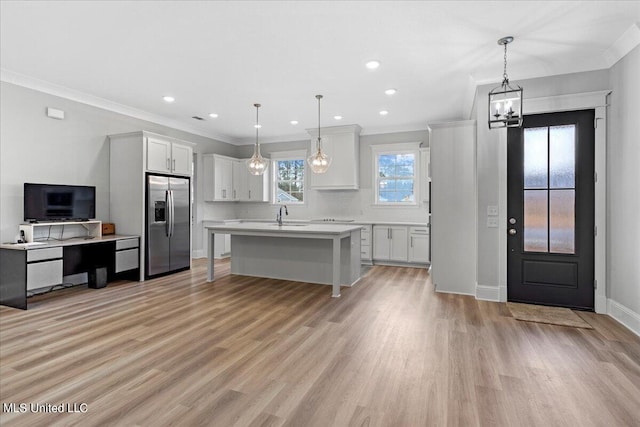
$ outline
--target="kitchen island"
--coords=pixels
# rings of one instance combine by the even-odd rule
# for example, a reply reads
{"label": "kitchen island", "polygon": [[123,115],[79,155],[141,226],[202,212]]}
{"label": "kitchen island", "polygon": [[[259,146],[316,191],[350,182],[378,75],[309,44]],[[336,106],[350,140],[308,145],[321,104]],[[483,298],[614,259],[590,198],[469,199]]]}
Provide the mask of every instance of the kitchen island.
{"label": "kitchen island", "polygon": [[281,225],[275,223],[242,222],[207,227],[208,255],[208,281],[214,281],[214,234],[231,234],[231,273],[234,274],[332,285],[332,297],[340,297],[340,285],[351,286],[360,279],[360,226],[339,224],[317,224],[285,223]]}

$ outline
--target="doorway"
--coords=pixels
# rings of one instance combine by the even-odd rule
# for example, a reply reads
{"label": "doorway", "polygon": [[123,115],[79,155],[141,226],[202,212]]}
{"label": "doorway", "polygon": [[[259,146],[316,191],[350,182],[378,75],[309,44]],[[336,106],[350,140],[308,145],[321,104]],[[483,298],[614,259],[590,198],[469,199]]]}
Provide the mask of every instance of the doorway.
{"label": "doorway", "polygon": [[594,110],[586,110],[525,116],[522,128],[509,128],[507,134],[507,300],[509,301],[568,307],[587,310],[594,310],[594,172],[595,168],[594,147]]}

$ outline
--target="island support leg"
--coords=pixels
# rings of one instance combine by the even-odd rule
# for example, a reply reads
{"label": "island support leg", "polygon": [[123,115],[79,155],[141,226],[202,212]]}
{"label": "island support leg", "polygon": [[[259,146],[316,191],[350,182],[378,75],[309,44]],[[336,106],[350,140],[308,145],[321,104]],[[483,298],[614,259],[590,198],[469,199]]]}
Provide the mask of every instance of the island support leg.
{"label": "island support leg", "polygon": [[208,251],[207,255],[208,259],[208,276],[207,281],[210,282],[214,280],[214,233],[212,230],[208,230],[208,241],[207,243],[208,247]]}
{"label": "island support leg", "polygon": [[332,277],[332,297],[337,298],[341,296],[340,291],[340,287],[341,259],[341,240],[338,236],[333,238],[333,261],[332,270],[333,268]]}

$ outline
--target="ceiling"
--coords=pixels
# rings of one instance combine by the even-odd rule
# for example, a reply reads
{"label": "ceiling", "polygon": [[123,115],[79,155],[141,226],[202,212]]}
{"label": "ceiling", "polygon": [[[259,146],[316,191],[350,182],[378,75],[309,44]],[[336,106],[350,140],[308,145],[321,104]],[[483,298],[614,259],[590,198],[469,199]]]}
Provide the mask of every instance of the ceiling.
{"label": "ceiling", "polygon": [[[260,102],[261,142],[304,139],[308,128],[318,127],[316,94],[323,94],[321,124],[327,126],[358,123],[366,134],[425,128],[429,122],[469,118],[476,84],[500,81],[503,70],[503,51],[496,39],[509,35],[516,37],[508,52],[508,74],[513,83],[520,79],[608,68],[617,60],[613,47],[629,28],[637,28],[640,17],[640,1],[533,2],[317,1],[251,1],[183,2],[161,1],[16,2],[1,1],[0,65],[3,79],[236,144],[251,143],[255,137],[255,103]],[[366,69],[364,63],[375,58],[382,63],[376,71]],[[161,98],[171,94],[177,100],[169,105]],[[383,92],[388,88],[398,89],[392,97]],[[214,112],[220,116],[214,120],[207,115]],[[192,116],[201,116],[205,121],[195,121]]]}

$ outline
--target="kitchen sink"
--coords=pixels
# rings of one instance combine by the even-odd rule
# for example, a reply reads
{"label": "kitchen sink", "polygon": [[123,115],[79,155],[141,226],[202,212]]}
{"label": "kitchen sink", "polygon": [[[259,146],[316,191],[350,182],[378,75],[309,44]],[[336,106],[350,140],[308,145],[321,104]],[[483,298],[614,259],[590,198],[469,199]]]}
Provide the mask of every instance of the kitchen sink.
{"label": "kitchen sink", "polygon": [[282,225],[278,224],[268,224],[271,226],[280,227],[282,226],[291,227],[289,226],[302,227],[310,225],[308,224],[290,223],[283,223]]}

